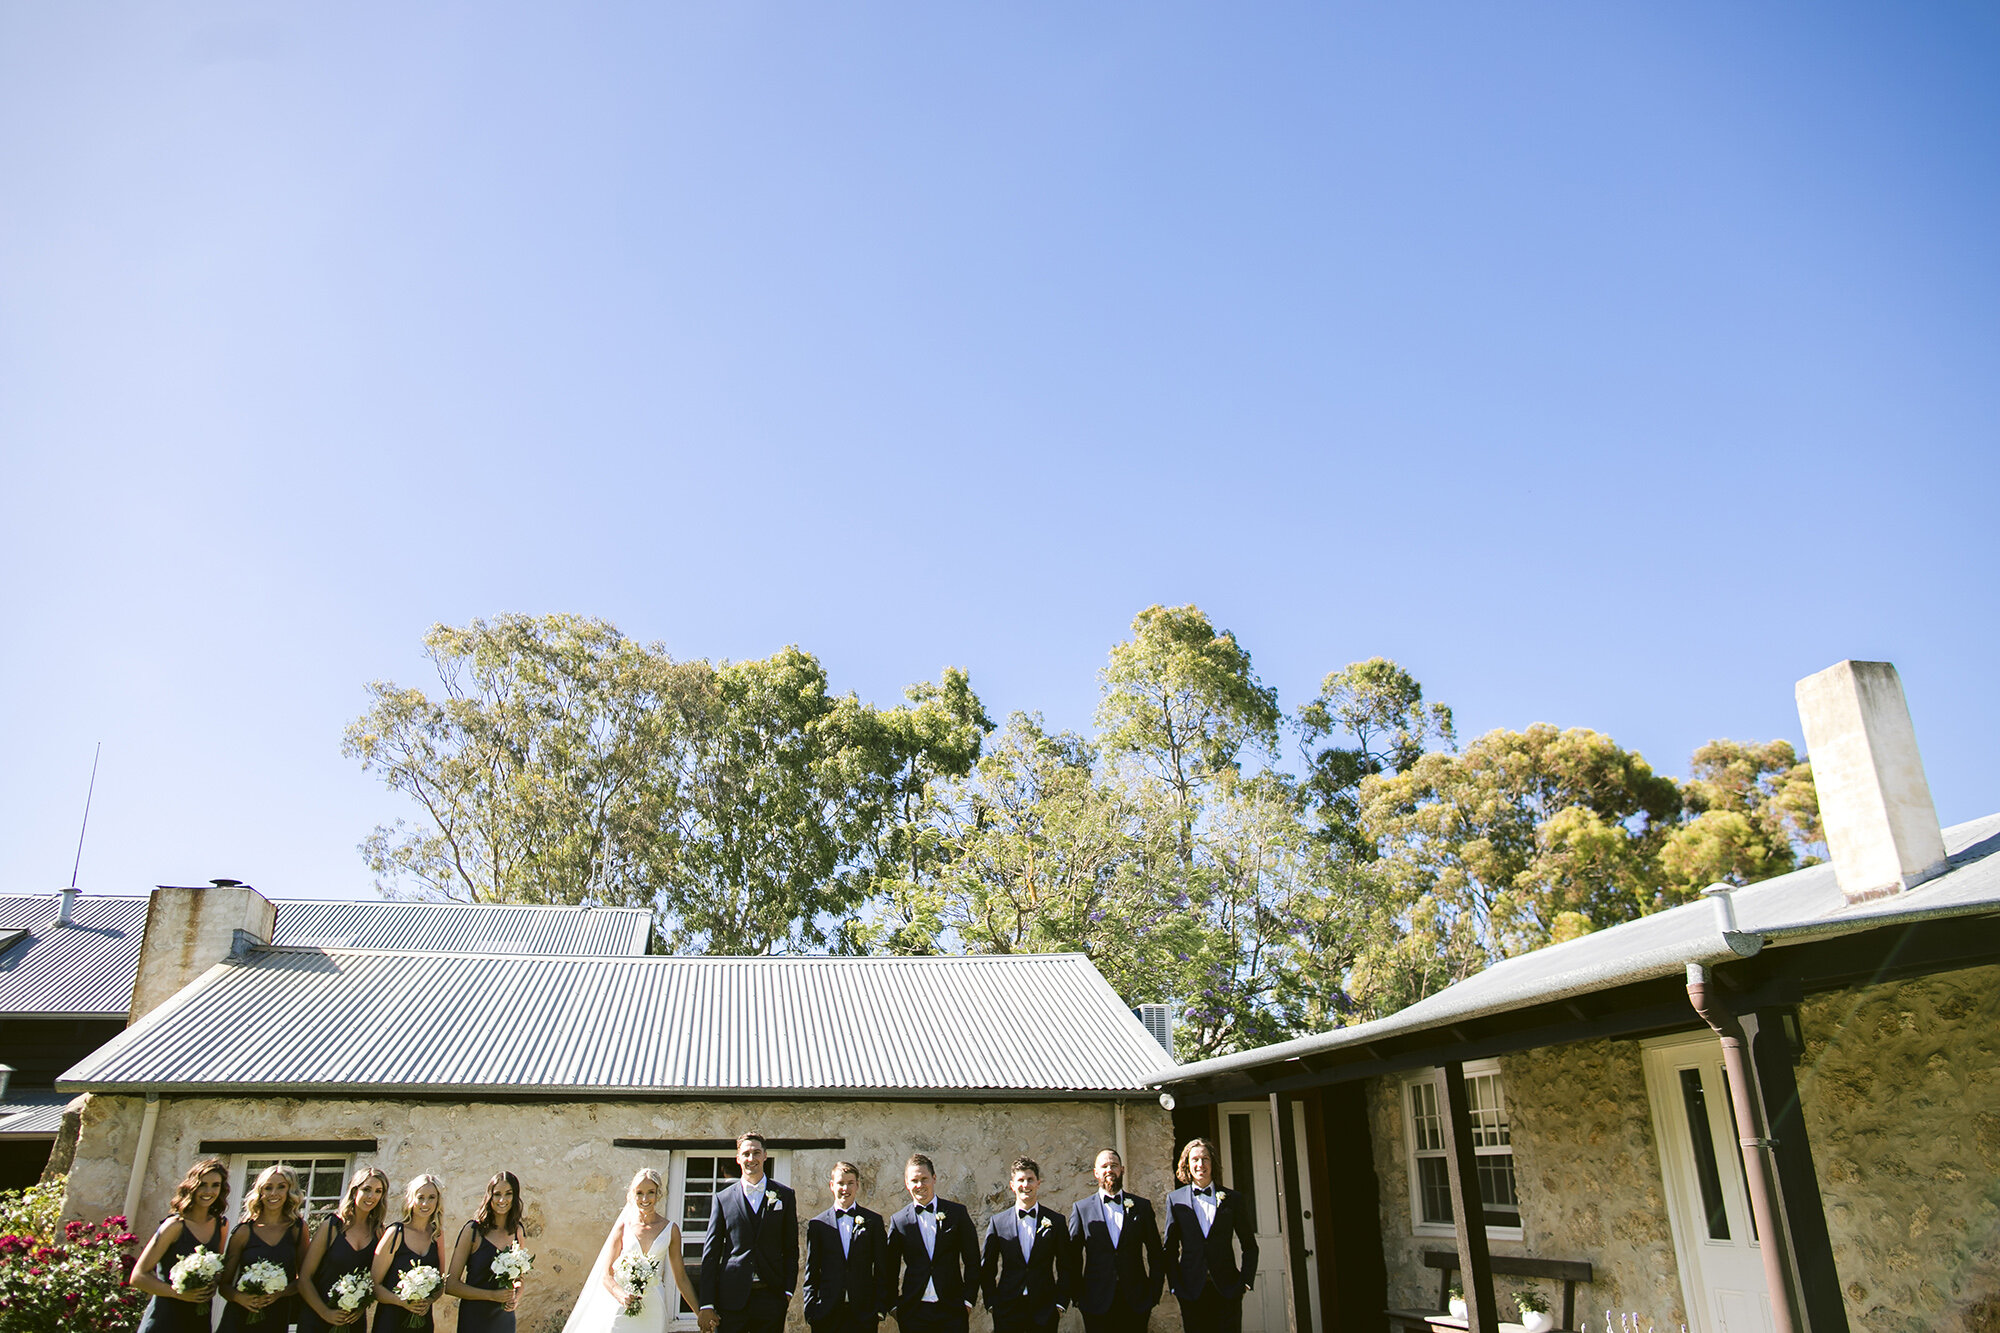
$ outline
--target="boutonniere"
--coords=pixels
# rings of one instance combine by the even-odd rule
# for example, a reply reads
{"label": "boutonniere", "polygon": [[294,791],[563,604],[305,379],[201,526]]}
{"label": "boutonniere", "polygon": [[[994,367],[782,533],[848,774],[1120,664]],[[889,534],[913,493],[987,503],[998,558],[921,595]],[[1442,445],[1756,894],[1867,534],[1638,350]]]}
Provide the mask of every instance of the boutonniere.
{"label": "boutonniere", "polygon": [[1042,1216],[1039,1220],[1038,1232],[1045,1233],[1052,1229],[1052,1224],[1050,1219]]}

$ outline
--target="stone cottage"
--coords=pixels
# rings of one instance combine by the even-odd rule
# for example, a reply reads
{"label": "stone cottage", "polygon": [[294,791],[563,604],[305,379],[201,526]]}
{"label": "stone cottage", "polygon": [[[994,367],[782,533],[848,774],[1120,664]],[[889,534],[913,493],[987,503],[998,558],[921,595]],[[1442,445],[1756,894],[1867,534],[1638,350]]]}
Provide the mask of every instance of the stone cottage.
{"label": "stone cottage", "polygon": [[1604,1311],[1639,1313],[1642,1326],[1710,1333],[1924,1329],[1938,1333],[1993,1333],[2000,1317],[2000,814],[1940,831],[1893,666],[1850,661],[1802,682],[1798,690],[1832,861],[1511,959],[1385,1019],[1173,1069],[1154,1082],[1173,1100],[1178,1139],[1205,1132],[1221,1138],[1223,1166],[1268,1199],[1279,1318],[1324,1333],[1384,1330],[1388,1311],[1436,1311],[1446,1264],[1463,1278],[1473,1328],[1518,1319],[1509,1296],[1532,1283],[1561,1311],[1562,1283],[1501,1272],[1523,1258],[1589,1264],[1574,1321],[1603,1329]]}
{"label": "stone cottage", "polygon": [[[1082,956],[947,958],[678,958],[274,946],[213,931],[218,953],[127,1031],[65,1074],[58,1087],[85,1094],[66,1211],[84,1217],[125,1210],[147,1222],[160,1214],[187,1164],[210,1153],[230,1157],[239,1183],[271,1160],[296,1163],[322,1206],[355,1165],[378,1165],[397,1185],[424,1171],[443,1177],[449,1217],[468,1218],[492,1172],[508,1168],[521,1178],[537,1271],[523,1297],[523,1330],[559,1329],[636,1168],[653,1165],[669,1180],[669,1206],[697,1254],[710,1196],[734,1175],[732,1135],[747,1128],[766,1134],[774,1172],[818,1212],[831,1162],[843,1157],[861,1166],[865,1202],[887,1212],[899,1205],[902,1162],[917,1149],[937,1160],[941,1192],[982,1213],[1006,1199],[1006,1164],[1022,1152],[1042,1160],[1051,1202],[1066,1202],[1091,1188],[1090,1160],[1105,1145],[1125,1149],[1134,1188],[1158,1197],[1168,1186],[1172,1123],[1143,1083],[1164,1061],[1160,1045]],[[233,900],[254,921],[257,902]]]}

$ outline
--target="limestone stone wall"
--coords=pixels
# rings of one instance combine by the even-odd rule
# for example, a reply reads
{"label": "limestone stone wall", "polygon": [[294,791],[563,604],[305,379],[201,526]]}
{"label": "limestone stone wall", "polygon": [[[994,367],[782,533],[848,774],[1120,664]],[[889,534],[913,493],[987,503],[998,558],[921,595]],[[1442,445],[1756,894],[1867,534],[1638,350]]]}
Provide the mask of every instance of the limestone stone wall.
{"label": "limestone stone wall", "polygon": [[[1579,1316],[1598,1326],[1602,1310],[1638,1311],[1663,1330],[1684,1322],[1681,1293],[1638,1045],[1594,1040],[1506,1056],[1499,1062],[1511,1121],[1523,1239],[1491,1241],[1493,1253],[1589,1261],[1596,1281],[1578,1289]],[[1437,1298],[1437,1273],[1421,1264],[1424,1250],[1453,1248],[1451,1236],[1416,1235],[1410,1199],[1410,1151],[1402,1076],[1376,1078],[1370,1090],[1371,1134],[1381,1197],[1381,1216],[1391,1304],[1400,1307],[1430,1307]],[[1522,1280],[1501,1277],[1496,1293],[1507,1316],[1508,1296]],[[1560,1301],[1560,1283],[1537,1283],[1553,1303]]]}
{"label": "limestone stone wall", "polygon": [[2000,1330],[2000,968],[1982,967],[1811,998],[1800,1010],[1807,1051],[1798,1072],[1803,1107],[1825,1201],[1827,1221],[1851,1326],[1859,1333],[1995,1333]]}
{"label": "limestone stone wall", "polygon": [[[521,1333],[559,1331],[635,1170],[648,1165],[666,1170],[666,1152],[614,1148],[613,1138],[718,1138],[750,1128],[776,1139],[843,1138],[845,1148],[796,1150],[788,1175],[807,1217],[828,1205],[827,1179],[832,1161],[843,1157],[861,1167],[864,1203],[887,1214],[903,1203],[902,1166],[910,1151],[924,1151],[937,1162],[941,1194],[965,1203],[979,1219],[1008,1201],[1006,1167],[1017,1154],[1038,1158],[1044,1170],[1046,1201],[1066,1205],[1092,1188],[1091,1165],[1098,1150],[1114,1143],[1114,1107],[1110,1102],[866,1103],[861,1102],[495,1103],[198,1098],[162,1101],[138,1219],[142,1231],[158,1219],[203,1139],[278,1140],[374,1138],[380,1151],[357,1162],[382,1168],[397,1191],[412,1176],[429,1171],[442,1177],[452,1227],[472,1214],[493,1171],[511,1169],[522,1181],[530,1249],[538,1258],[522,1303]],[[66,1207],[68,1216],[103,1217],[122,1208],[143,1107],[136,1097],[93,1097],[86,1109]],[[1160,1203],[1171,1186],[1173,1139],[1170,1117],[1152,1101],[1127,1103],[1128,1186]],[[1168,1299],[1153,1320],[1153,1333],[1179,1333],[1178,1315]],[[984,1309],[974,1314],[973,1330],[991,1329]],[[1065,1333],[1080,1333],[1080,1318],[1067,1315]],[[439,1327],[453,1330],[456,1314],[446,1314]],[[795,1301],[792,1327],[804,1327]]]}

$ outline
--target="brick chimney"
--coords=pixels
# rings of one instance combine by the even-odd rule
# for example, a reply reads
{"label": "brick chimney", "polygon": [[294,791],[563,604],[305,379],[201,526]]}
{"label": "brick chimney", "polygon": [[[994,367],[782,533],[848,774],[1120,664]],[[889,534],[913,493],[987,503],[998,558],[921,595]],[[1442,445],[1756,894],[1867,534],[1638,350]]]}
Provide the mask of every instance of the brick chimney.
{"label": "brick chimney", "polygon": [[242,953],[248,946],[270,943],[275,917],[274,906],[254,889],[235,880],[220,879],[202,887],[158,886],[151,896],[132,997],[130,1022],[138,1021],[219,962]]}
{"label": "brick chimney", "polygon": [[1849,660],[1797,682],[1796,697],[1836,879],[1849,904],[1901,893],[1945,871],[1945,848],[1898,673],[1892,663]]}

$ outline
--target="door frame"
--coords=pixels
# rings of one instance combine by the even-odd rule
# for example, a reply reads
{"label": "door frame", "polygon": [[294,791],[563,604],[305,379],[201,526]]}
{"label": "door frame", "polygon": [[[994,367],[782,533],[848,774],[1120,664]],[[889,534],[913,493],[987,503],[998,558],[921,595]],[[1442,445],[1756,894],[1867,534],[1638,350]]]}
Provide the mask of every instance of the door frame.
{"label": "door frame", "polygon": [[[1698,1333],[1713,1333],[1713,1307],[1703,1271],[1701,1248],[1707,1241],[1700,1220],[1706,1213],[1690,1190],[1696,1167],[1684,1140],[1685,1130],[1672,1117],[1677,1113],[1686,1116],[1677,1081],[1669,1079],[1668,1066],[1681,1051],[1720,1052],[1720,1039],[1712,1030],[1702,1029],[1643,1040],[1640,1044],[1643,1071],[1662,1178],[1662,1184],[1688,1327]],[[1725,1194],[1739,1179],[1725,1169],[1735,1160],[1721,1154],[1724,1147],[1736,1148],[1738,1136],[1732,1124],[1726,1138],[1717,1143]],[[1749,1220],[1749,1202],[1745,1191],[1741,1210],[1744,1222]],[[1725,1095],[1721,1105],[1727,1106],[1728,1088],[1717,1089]],[[1762,1237],[1746,1241],[1751,1245],[1761,1245]]]}
{"label": "door frame", "polygon": [[[1267,1318],[1264,1333],[1290,1333],[1291,1286],[1292,1282],[1291,1228],[1286,1213],[1286,1193],[1278,1173],[1283,1169],[1281,1145],[1269,1100],[1223,1102],[1216,1105],[1217,1143],[1221,1160],[1217,1178],[1228,1187],[1249,1195],[1258,1221],[1258,1236],[1275,1238],[1274,1243],[1266,1246],[1260,1238],[1260,1267],[1272,1273],[1272,1287],[1259,1280],[1247,1297],[1260,1302],[1260,1320],[1270,1309],[1264,1298],[1276,1293],[1282,1312],[1275,1327]],[[1234,1151],[1229,1122],[1232,1114],[1250,1116],[1249,1147],[1253,1172],[1268,1177],[1268,1202],[1254,1180],[1248,1188],[1235,1179]],[[1269,1139],[1269,1153],[1258,1152],[1259,1127]]]}

